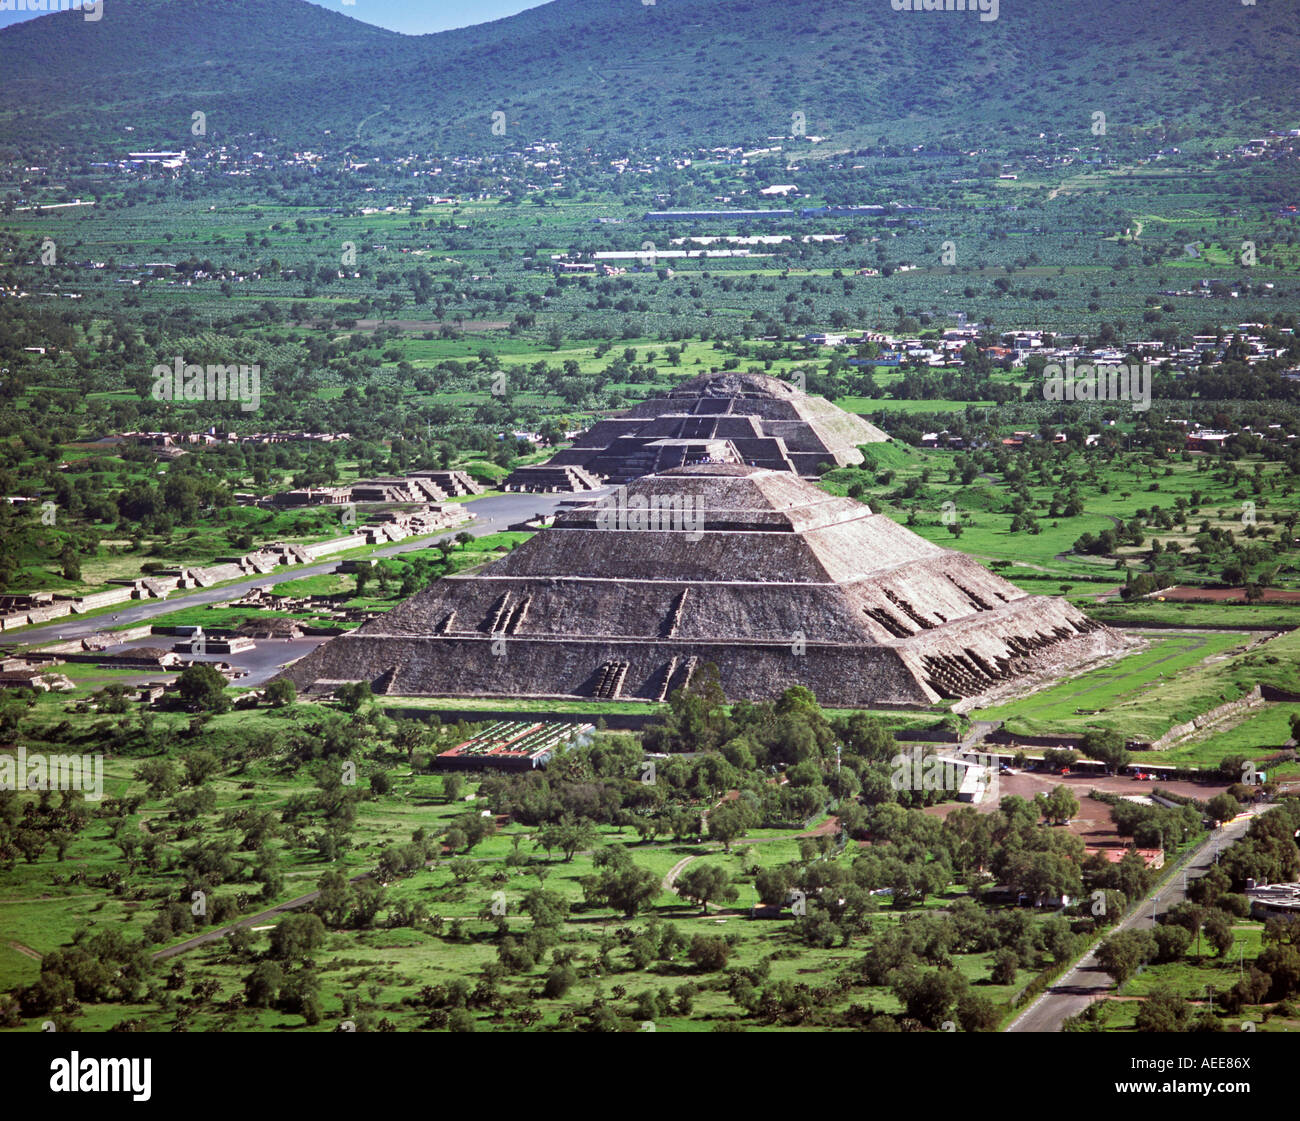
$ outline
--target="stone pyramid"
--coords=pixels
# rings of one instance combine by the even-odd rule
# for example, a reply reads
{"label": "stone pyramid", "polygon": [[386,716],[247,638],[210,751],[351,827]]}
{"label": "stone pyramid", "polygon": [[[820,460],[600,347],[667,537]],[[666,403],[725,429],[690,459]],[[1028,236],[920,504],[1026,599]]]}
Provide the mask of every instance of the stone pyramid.
{"label": "stone pyramid", "polygon": [[571,447],[558,452],[548,463],[553,466],[577,466],[617,483],[691,463],[728,462],[787,471],[806,477],[815,477],[820,464],[847,465],[863,462],[857,445],[888,440],[888,436],[856,415],[845,412],[823,398],[808,395],[778,379],[755,374],[725,373],[697,376],[678,385],[665,397],[643,402],[614,418],[598,422]]}
{"label": "stone pyramid", "polygon": [[1028,595],[963,554],[941,548],[852,499],[833,497],[790,472],[732,465],[697,465],[639,479],[610,499],[562,512],[555,523],[476,575],[445,577],[385,615],[329,641],[284,671],[302,690],[367,679],[379,691],[402,695],[533,697],[663,700],[703,663],[716,663],[728,698],[771,699],[793,684],[808,685],[827,706],[931,705],[945,698],[974,698],[1025,675],[1059,674],[1121,651],[1126,642],[1061,599]]}

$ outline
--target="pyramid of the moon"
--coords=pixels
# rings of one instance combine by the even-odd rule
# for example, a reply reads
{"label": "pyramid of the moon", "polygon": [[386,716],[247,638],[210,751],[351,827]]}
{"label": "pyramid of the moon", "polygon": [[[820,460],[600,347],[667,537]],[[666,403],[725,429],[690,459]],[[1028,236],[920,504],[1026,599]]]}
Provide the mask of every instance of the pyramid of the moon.
{"label": "pyramid of the moon", "polygon": [[716,462],[752,465],[814,478],[821,463],[843,466],[863,462],[857,445],[888,440],[886,434],[855,415],[845,412],[823,398],[808,395],[778,379],[755,374],[727,373],[698,376],[678,385],[668,396],[643,402],[616,417],[598,422],[571,447],[558,452],[548,463],[553,466],[576,466],[616,483],[694,463]]}
{"label": "pyramid of the moon", "polygon": [[639,479],[611,499],[564,511],[545,529],[478,574],[445,577],[385,615],[327,642],[283,672],[301,688],[328,688],[342,682],[369,680],[376,692],[406,695],[545,697],[662,700],[704,663],[716,663],[727,698],[771,699],[794,684],[809,686],[827,706],[928,705],[945,698],[975,697],[1025,674],[1063,673],[1123,649],[1125,640],[1060,599],[1028,595],[963,554],[940,548],[853,499],[833,497],[790,472],[731,465],[698,465]]}

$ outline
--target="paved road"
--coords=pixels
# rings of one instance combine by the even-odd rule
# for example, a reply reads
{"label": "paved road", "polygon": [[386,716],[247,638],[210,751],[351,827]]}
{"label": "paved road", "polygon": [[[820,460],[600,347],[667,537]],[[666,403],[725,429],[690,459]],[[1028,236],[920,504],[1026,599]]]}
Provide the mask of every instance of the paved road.
{"label": "paved road", "polygon": [[[1064,1020],[1081,1012],[1094,1000],[1113,994],[1113,981],[1097,962],[1095,946],[1066,974],[1023,1012],[1006,1030],[1010,1032],[1059,1032]],[[1216,855],[1244,836],[1255,814],[1266,811],[1271,805],[1252,807],[1251,816],[1229,824],[1215,831],[1190,857],[1182,870],[1152,896],[1143,901],[1130,916],[1107,933],[1154,926],[1153,915],[1164,912],[1185,899],[1184,879],[1196,879],[1215,864]]]}
{"label": "paved road", "polygon": [[[341,561],[336,557],[315,564],[296,566],[240,580],[214,588],[196,590],[162,600],[134,601],[117,612],[84,617],[69,616],[44,625],[28,628],[12,636],[14,643],[35,644],[86,637],[106,630],[127,627],[188,607],[237,600],[252,589],[332,572]],[[510,525],[557,510],[562,502],[576,498],[595,498],[609,492],[608,488],[581,494],[506,494],[472,500],[463,505],[477,516],[473,522],[437,535],[410,540],[372,551],[369,556],[381,558],[426,548],[440,540],[464,532],[479,536],[504,530]]]}
{"label": "paved road", "polygon": [[[320,891],[316,890],[271,908],[243,918],[233,923],[207,931],[185,941],[155,952],[152,957],[157,961],[164,961],[202,946],[221,940],[238,927],[249,928],[256,925],[264,925],[266,921],[305,906],[319,897]],[[371,873],[349,877],[349,883],[353,884],[371,877]]]}

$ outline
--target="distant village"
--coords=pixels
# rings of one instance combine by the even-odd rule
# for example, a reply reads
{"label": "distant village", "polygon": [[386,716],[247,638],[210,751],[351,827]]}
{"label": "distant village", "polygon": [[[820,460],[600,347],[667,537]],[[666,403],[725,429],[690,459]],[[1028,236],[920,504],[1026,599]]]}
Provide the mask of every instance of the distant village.
{"label": "distant village", "polygon": [[1177,370],[1222,361],[1230,345],[1241,345],[1247,365],[1286,356],[1286,346],[1270,345],[1261,332],[1272,330],[1288,338],[1294,335],[1292,328],[1274,328],[1259,322],[1240,323],[1220,335],[1194,335],[1189,346],[1155,340],[1138,340],[1106,346],[1087,346],[1078,341],[1040,330],[1019,330],[1001,334],[997,345],[980,345],[989,330],[979,325],[967,325],[965,313],[955,313],[959,324],[942,332],[938,339],[896,336],[884,331],[855,334],[807,333],[800,340],[809,345],[830,348],[854,347],[873,343],[879,348],[876,357],[848,359],[849,366],[901,366],[905,364],[938,367],[961,365],[964,347],[974,346],[993,363],[1008,361],[1012,367],[1024,367],[1033,356],[1061,363],[1068,359],[1100,366],[1116,366],[1137,360],[1153,364],[1168,363]]}
{"label": "distant village", "polygon": [[[665,174],[712,166],[729,167],[735,177],[754,181],[735,195],[714,195],[714,202],[729,204],[739,197],[786,200],[800,197],[798,158],[829,138],[802,134],[769,137],[767,146],[725,145],[701,146],[674,156],[614,155],[545,139],[496,152],[452,157],[433,154],[354,155],[356,145],[340,140],[336,149],[328,139],[321,149],[277,151],[278,142],[272,137],[254,147],[230,143],[190,149],[144,149],[83,165],[85,170],[146,180],[200,173],[217,178],[247,178],[278,169],[297,168],[315,172],[340,162],[347,171],[387,172],[404,180],[429,180],[433,189],[392,195],[392,187],[380,183],[357,186],[361,194],[390,195],[389,200],[357,207],[360,215],[400,213],[414,207],[456,207],[506,196],[518,198],[578,190],[593,175],[652,180]],[[1116,167],[1117,156],[1102,145],[1080,146],[1062,132],[1000,156],[986,148],[961,149],[930,145],[877,145],[826,158],[823,166],[832,171],[866,170],[862,157],[983,160],[996,179],[1015,182],[1021,175],[1079,166]],[[1300,128],[1283,126],[1208,154],[1210,159],[1242,164],[1293,157],[1300,148]],[[69,197],[48,186],[51,166],[21,167],[14,210],[94,206],[95,200]],[[831,206],[792,211],[806,217],[935,211],[939,208],[893,204],[889,206]],[[1136,164],[1177,163],[1190,158],[1179,147],[1167,144],[1136,156]],[[695,212],[706,216],[745,217],[745,211]],[[747,216],[766,220],[779,213],[763,207]],[[1298,206],[1287,203],[1278,213],[1295,215]],[[673,196],[665,190],[654,195],[657,201],[669,202]],[[592,221],[622,223],[622,218],[596,218]],[[957,178],[950,182],[958,186],[976,180]]]}

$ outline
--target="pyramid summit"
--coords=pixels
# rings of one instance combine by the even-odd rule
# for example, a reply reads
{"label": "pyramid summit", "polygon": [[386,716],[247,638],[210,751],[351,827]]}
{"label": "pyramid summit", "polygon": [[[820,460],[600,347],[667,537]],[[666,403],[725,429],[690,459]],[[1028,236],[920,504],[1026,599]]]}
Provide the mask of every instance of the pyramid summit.
{"label": "pyramid summit", "polygon": [[660,701],[688,681],[696,666],[715,663],[729,699],[771,700],[791,685],[807,685],[827,706],[932,705],[945,698],[975,698],[1024,677],[1063,673],[1123,650],[1125,640],[1060,599],[1028,595],[964,554],[943,549],[854,500],[831,496],[789,471],[706,463],[643,477],[606,499],[560,513],[554,524],[478,574],[446,577],[378,619],[322,645],[283,673],[302,689],[366,680],[379,692],[406,695],[584,698]]}
{"label": "pyramid summit", "polygon": [[616,483],[694,463],[717,462],[758,466],[815,478],[821,465],[846,466],[864,461],[857,445],[887,441],[889,436],[852,413],[848,413],[821,397],[810,396],[789,383],[763,375],[737,372],[701,375],[678,384],[666,397],[644,401],[616,417],[598,422],[571,446],[549,459],[547,467],[576,467]]}

